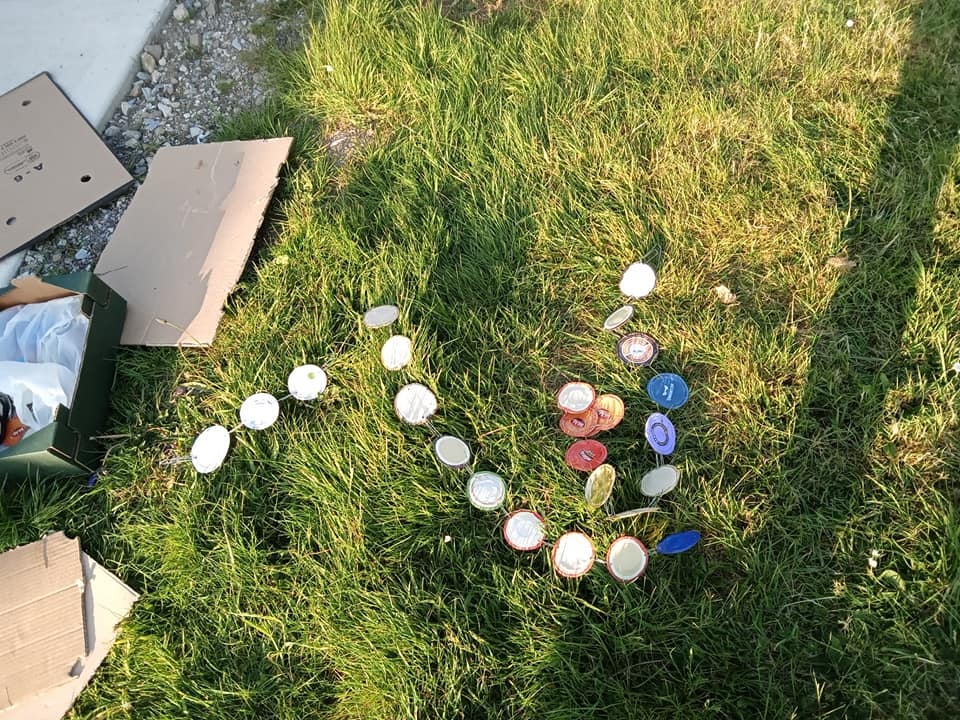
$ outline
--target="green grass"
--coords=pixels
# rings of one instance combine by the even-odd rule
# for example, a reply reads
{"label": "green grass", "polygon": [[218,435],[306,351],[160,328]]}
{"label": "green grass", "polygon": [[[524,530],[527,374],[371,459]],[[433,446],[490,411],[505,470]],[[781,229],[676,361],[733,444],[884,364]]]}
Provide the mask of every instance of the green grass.
{"label": "green grass", "polygon": [[[960,379],[948,370],[960,357],[960,6],[955,2],[737,0],[508,3],[493,12],[366,0],[311,5],[312,29],[303,48],[269,58],[279,98],[259,114],[236,119],[230,138],[293,133],[297,144],[266,225],[269,229],[210,350],[124,350],[110,432],[119,435],[98,488],[81,495],[70,484],[6,487],[2,497],[0,540],[6,547],[62,527],[143,594],[109,660],[74,709],[77,718],[518,718],[955,717],[960,710]],[[598,571],[575,583],[554,578],[545,553],[514,554],[499,539],[497,519],[472,510],[464,498],[464,476],[436,465],[427,432],[399,424],[391,397],[409,379],[428,383],[442,399],[436,426],[470,441],[481,469],[496,469],[510,481],[510,507],[528,506],[545,514],[551,534],[581,528],[603,549],[619,531],[585,508],[581,476],[566,467],[552,399],[561,382],[580,377],[627,399],[627,419],[605,438],[621,478],[614,500],[621,509],[640,501],[639,478],[653,461],[642,440],[648,374],[625,369],[599,323],[619,303],[618,274],[644,255],[660,270],[660,284],[633,321],[663,345],[658,368],[683,373],[694,394],[675,414],[681,486],[663,501],[665,513],[624,526],[649,544],[670,530],[700,528],[705,541],[687,556],[652,558],[646,581],[623,588]],[[241,399],[255,391],[282,392],[289,369],[306,360],[325,363],[333,385],[317,405],[284,404],[278,425],[264,433],[240,432],[225,468],[207,477],[160,461],[184,452],[206,423],[234,424]],[[404,374],[389,374],[378,365],[385,332],[364,332],[358,316],[383,301],[402,307],[399,330],[413,337],[417,360]],[[346,126],[376,129],[376,141],[336,167],[322,149],[326,133]],[[738,304],[722,306],[712,290],[722,282],[738,294]],[[826,266],[835,255],[858,262],[847,272]],[[198,392],[173,399],[183,383]]]}

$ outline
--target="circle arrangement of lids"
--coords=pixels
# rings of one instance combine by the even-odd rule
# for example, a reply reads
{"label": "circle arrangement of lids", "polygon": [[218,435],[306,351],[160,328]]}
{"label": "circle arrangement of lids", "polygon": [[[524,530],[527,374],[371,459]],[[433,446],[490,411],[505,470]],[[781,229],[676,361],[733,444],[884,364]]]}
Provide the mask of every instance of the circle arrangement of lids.
{"label": "circle arrangement of lids", "polygon": [[648,381],[646,389],[648,395],[653,402],[662,407],[669,409],[676,409],[684,405],[689,397],[689,389],[682,377],[673,373],[662,373],[655,376]]}
{"label": "circle arrangement of lids", "polygon": [[645,424],[645,436],[651,448],[658,454],[664,456],[671,454],[675,450],[676,440],[676,432],[674,426],[667,416],[660,413],[652,413],[648,418]]}
{"label": "circle arrangement of lids", "polygon": [[610,498],[616,479],[616,472],[614,467],[609,464],[602,464],[594,470],[589,476],[585,485],[585,497],[588,504],[595,508],[601,507]]}
{"label": "circle arrangement of lids", "polygon": [[603,330],[610,332],[615,332],[631,320],[636,310],[633,305],[628,304],[619,308],[608,315],[603,324]]}
{"label": "circle arrangement of lids", "polygon": [[646,473],[641,480],[641,492],[648,497],[658,497],[668,493],[674,489],[678,483],[679,479],[679,470],[673,465],[667,464],[654,469]]}
{"label": "circle arrangement of lids", "polygon": [[516,510],[509,514],[503,524],[503,535],[506,543],[513,549],[524,551],[531,551],[540,548],[545,540],[545,533],[542,516],[535,512],[527,510]]}
{"label": "circle arrangement of lids", "polygon": [[230,442],[230,434],[226,427],[219,425],[214,425],[207,428],[198,435],[191,448],[190,457],[193,466],[198,473],[204,474],[212,472],[221,466],[229,450]]}
{"label": "circle arrangement of lids", "polygon": [[582,413],[564,413],[560,420],[560,430],[569,436],[577,438],[583,438],[588,437],[597,431],[597,426],[598,414],[595,408],[591,408]]}
{"label": "circle arrangement of lids", "polygon": [[634,332],[621,337],[617,345],[617,354],[623,362],[630,365],[642,367],[648,367],[655,361],[659,353],[659,345],[653,337],[646,333]]}
{"label": "circle arrangement of lids", "polygon": [[625,413],[625,408],[623,400],[619,396],[612,394],[599,395],[593,408],[597,415],[596,431],[605,431],[615,428],[622,420]]}
{"label": "circle arrangement of lids", "polygon": [[697,545],[702,535],[697,530],[689,530],[672,534],[665,537],[657,544],[656,548],[658,553],[667,555],[683,553]]}
{"label": "circle arrangement of lids", "polygon": [[596,398],[596,391],[590,384],[583,382],[570,382],[561,387],[558,393],[557,402],[560,409],[568,413],[578,414],[586,411],[592,406]]}
{"label": "circle arrangement of lids", "polygon": [[470,503],[477,509],[488,511],[495,510],[502,506],[506,497],[506,486],[504,480],[496,473],[483,471],[472,474],[467,483],[467,492]]}
{"label": "circle arrangement of lids", "polygon": [[400,370],[411,362],[412,358],[412,342],[408,337],[400,335],[393,335],[384,344],[381,350],[381,362],[387,370],[394,371]]}
{"label": "circle arrangement of lids", "polygon": [[570,467],[582,472],[591,472],[604,463],[608,454],[606,447],[600,442],[593,440],[579,440],[571,445],[565,453],[565,460]]}
{"label": "circle arrangement of lids", "polygon": [[648,563],[649,554],[643,543],[633,536],[621,536],[612,542],[606,553],[606,563],[609,574],[615,579],[624,583],[632,583],[643,575]]}
{"label": "circle arrangement of lids", "polygon": [[392,305],[381,305],[370,309],[363,315],[363,321],[367,328],[373,329],[385,327],[390,325],[398,319],[399,315],[399,307]]}
{"label": "circle arrangement of lids", "polygon": [[261,430],[271,427],[279,416],[279,401],[270,393],[258,393],[248,397],[241,406],[239,413],[241,422],[245,427],[255,430]]}
{"label": "circle arrangement of lids", "polygon": [[595,562],[596,555],[592,540],[586,535],[579,532],[567,532],[559,537],[554,546],[551,555],[553,565],[556,572],[563,577],[572,578],[580,577],[589,571]]}
{"label": "circle arrangement of lids", "polygon": [[291,396],[300,401],[309,401],[314,400],[326,390],[328,379],[325,371],[316,365],[306,364],[295,368],[288,377],[288,390]]}
{"label": "circle arrangement of lids", "polygon": [[620,291],[629,298],[641,298],[650,294],[656,286],[656,273],[652,267],[644,263],[632,263],[624,272],[619,284]]}
{"label": "circle arrangement of lids", "polygon": [[435,413],[438,406],[437,398],[430,389],[420,383],[411,383],[402,387],[395,396],[394,407],[397,416],[403,421],[412,425],[424,425]]}
{"label": "circle arrangement of lids", "polygon": [[471,457],[471,452],[469,447],[466,442],[459,438],[449,435],[442,435],[434,443],[434,451],[437,458],[440,462],[448,467],[455,468],[460,468],[464,467],[468,464]]}

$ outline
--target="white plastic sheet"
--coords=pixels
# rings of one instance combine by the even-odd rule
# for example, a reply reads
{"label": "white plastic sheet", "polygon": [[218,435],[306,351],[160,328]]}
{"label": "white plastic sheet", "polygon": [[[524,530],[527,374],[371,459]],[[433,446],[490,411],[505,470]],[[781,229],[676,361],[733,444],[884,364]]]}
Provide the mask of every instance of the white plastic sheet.
{"label": "white plastic sheet", "polygon": [[[20,421],[31,429],[22,437],[51,423],[59,403],[67,407],[71,405],[90,321],[81,311],[83,296],[77,295],[46,302],[11,307],[0,312],[0,392],[10,396]],[[7,448],[0,443],[0,452]]]}

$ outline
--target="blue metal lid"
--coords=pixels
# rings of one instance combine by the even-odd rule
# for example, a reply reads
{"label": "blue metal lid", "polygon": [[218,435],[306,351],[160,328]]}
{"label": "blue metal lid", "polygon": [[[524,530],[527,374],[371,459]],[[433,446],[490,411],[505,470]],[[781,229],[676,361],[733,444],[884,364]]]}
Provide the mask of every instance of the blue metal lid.
{"label": "blue metal lid", "polygon": [[656,546],[657,552],[661,554],[667,555],[683,553],[697,545],[701,538],[700,532],[695,530],[688,530],[669,535],[663,538]]}
{"label": "blue metal lid", "polygon": [[669,409],[675,409],[684,405],[689,397],[689,389],[682,377],[673,373],[662,373],[651,378],[647,385],[647,393],[651,400],[659,406]]}

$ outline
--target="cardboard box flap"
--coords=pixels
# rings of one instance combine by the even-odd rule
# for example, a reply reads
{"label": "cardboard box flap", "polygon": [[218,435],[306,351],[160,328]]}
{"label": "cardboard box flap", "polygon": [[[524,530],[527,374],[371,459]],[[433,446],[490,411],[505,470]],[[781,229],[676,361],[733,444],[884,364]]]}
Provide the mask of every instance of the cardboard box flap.
{"label": "cardboard box flap", "polygon": [[40,278],[33,276],[26,276],[12,280],[12,285],[0,292],[0,311],[16,305],[44,302],[77,294],[72,290],[43,282]]}
{"label": "cardboard box flap", "polygon": [[0,650],[0,709],[17,704],[41,691],[69,682],[86,653],[83,607],[84,576],[78,540],[69,540],[60,532],[29,545],[0,554],[0,585],[4,590],[0,613],[0,636],[6,641]]}
{"label": "cardboard box flap", "polygon": [[0,257],[4,257],[35,242],[59,225],[105,202],[131,185],[134,180],[50,77],[45,72],[0,97]]}
{"label": "cardboard box flap", "polygon": [[128,345],[207,345],[212,342],[222,316],[224,303],[243,272],[265,211],[276,185],[278,173],[288,154],[293,138],[270,139],[163,148],[156,153],[147,177],[118,224],[95,269],[127,303],[127,316],[121,343]]}

